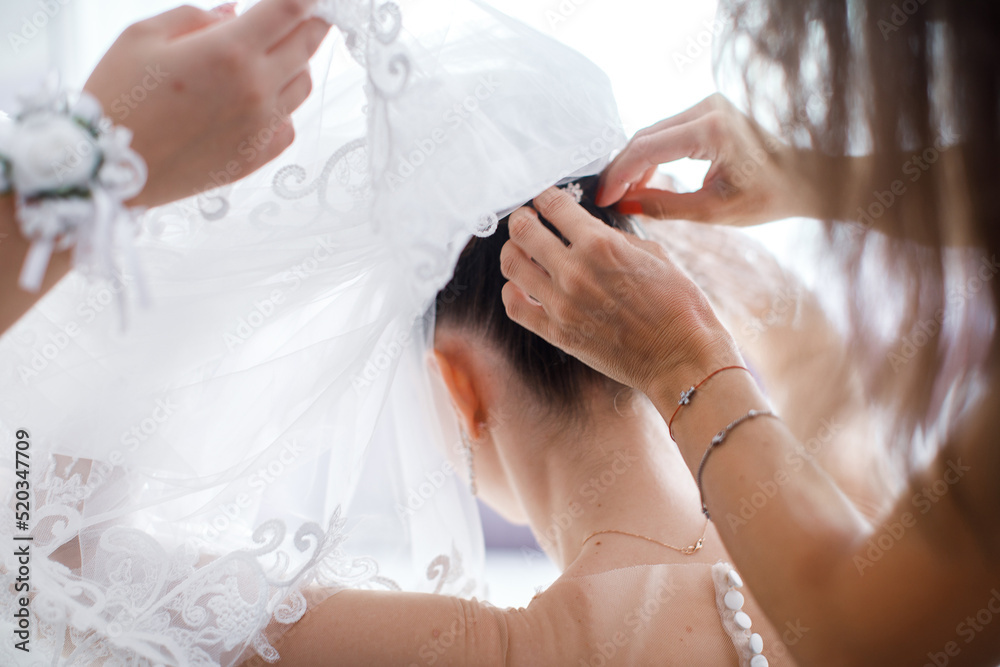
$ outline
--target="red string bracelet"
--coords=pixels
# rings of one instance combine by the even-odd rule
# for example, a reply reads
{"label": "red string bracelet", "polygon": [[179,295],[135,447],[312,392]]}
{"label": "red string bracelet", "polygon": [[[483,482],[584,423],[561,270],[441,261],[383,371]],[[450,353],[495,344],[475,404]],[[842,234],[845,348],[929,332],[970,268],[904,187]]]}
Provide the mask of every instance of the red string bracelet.
{"label": "red string bracelet", "polygon": [[750,373],[749,369],[743,366],[735,365],[720,368],[710,374],[697,384],[692,386],[687,390],[682,392],[677,406],[668,422],[668,431],[673,440],[672,425],[682,407],[688,405],[695,392],[713,377],[722,372],[728,370],[742,370]]}

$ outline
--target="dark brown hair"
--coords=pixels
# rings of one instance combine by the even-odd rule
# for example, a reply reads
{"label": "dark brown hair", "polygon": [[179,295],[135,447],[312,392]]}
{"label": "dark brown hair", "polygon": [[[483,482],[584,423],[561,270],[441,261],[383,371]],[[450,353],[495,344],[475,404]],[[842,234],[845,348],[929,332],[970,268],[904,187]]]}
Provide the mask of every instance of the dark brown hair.
{"label": "dark brown hair", "polygon": [[[988,289],[957,299],[948,290],[947,277],[956,275],[942,248],[956,239],[986,251],[987,259],[1000,252],[1000,199],[997,195],[1000,154],[1000,9],[996,0],[721,0],[720,11],[729,15],[729,31],[720,42],[719,75],[737,60],[752,116],[777,122],[795,142],[830,157],[819,172],[827,218],[853,221],[850,225],[828,223],[828,255],[847,279],[845,311],[849,314],[854,348],[867,375],[872,405],[885,407],[896,420],[895,444],[909,447],[915,434],[931,430],[947,405],[968,407],[970,376],[983,371],[984,357],[976,347],[997,351],[992,321],[1000,306],[996,278],[983,282]],[[845,168],[847,155],[871,154],[861,175]],[[896,310],[895,332],[886,336],[884,315],[890,307]],[[942,311],[958,306],[959,316],[943,322]],[[872,203],[844,211],[843,201]],[[918,346],[912,340],[931,340]]]}
{"label": "dark brown hair", "polygon": [[[544,406],[569,416],[577,416],[587,389],[597,386],[606,386],[611,390],[621,386],[512,321],[507,315],[502,299],[502,289],[506,282],[500,270],[501,249],[509,238],[508,219],[504,217],[493,235],[484,238],[474,237],[462,252],[451,281],[436,297],[436,324],[465,328],[483,335],[503,352],[518,376]],[[632,233],[638,228],[633,220],[610,209],[598,209],[594,204],[598,177],[589,177],[577,181],[583,192],[581,204],[587,211],[613,228]],[[558,237],[563,238],[550,223],[542,217],[543,224]]]}

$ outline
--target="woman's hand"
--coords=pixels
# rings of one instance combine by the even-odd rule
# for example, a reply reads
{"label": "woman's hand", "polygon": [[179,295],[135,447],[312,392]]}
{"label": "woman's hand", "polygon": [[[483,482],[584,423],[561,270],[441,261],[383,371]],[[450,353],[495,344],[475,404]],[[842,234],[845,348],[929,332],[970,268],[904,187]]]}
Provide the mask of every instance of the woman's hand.
{"label": "woman's hand", "polygon": [[308,16],[316,0],[264,0],[236,18],[230,4],[210,13],[186,5],[129,27],[105,55],[84,88],[101,102],[111,120],[134,131],[132,146],[146,160],[150,173],[146,189],[131,203],[148,206],[159,205],[241,179],[278,156],[295,137],[288,115],[305,101],[311,90],[308,62],[329,30],[329,25]]}
{"label": "woman's hand", "polygon": [[[617,203],[620,211],[629,214],[641,214],[662,219],[681,219],[720,224],[746,226],[789,217],[815,215],[818,208],[816,192],[809,177],[809,154],[789,148],[745,116],[720,94],[715,94],[688,110],[637,133],[603,174],[596,204],[603,207]],[[712,163],[700,190],[685,194],[647,187],[658,166],[683,158],[706,160]]]}
{"label": "woman's hand", "polygon": [[[721,366],[743,363],[733,339],[720,324],[703,293],[665,254],[658,244],[641,241],[609,227],[592,217],[565,192],[552,187],[533,201],[534,209],[522,208],[510,216],[510,239],[501,253],[501,271],[509,281],[502,293],[509,317],[609,377],[644,392],[665,389],[678,392]],[[535,210],[552,223],[571,242],[568,248],[541,223]]]}

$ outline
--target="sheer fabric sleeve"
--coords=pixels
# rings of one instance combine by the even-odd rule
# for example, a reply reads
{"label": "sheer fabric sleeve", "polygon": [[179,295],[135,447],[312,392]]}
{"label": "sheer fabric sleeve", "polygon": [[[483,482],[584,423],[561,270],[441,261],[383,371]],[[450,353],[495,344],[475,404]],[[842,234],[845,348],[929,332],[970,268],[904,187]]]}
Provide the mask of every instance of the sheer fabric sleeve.
{"label": "sheer fabric sleeve", "polygon": [[[312,610],[282,636],[275,646],[281,655],[280,665],[289,667],[378,665],[499,667],[508,664],[508,637],[505,612],[480,601],[437,595],[391,592],[346,590],[334,595]],[[242,664],[247,667],[263,667],[266,663],[257,657]]]}

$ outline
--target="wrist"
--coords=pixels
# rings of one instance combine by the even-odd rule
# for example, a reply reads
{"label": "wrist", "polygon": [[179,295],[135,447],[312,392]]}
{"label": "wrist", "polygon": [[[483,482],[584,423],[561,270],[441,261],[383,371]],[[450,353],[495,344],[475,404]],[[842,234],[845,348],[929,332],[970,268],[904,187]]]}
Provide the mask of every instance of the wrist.
{"label": "wrist", "polygon": [[667,418],[672,413],[682,393],[703,380],[715,371],[728,366],[744,366],[745,362],[735,342],[729,334],[723,330],[723,335],[702,344],[689,344],[684,347],[688,350],[698,350],[695,354],[687,353],[682,359],[664,361],[649,380],[648,386],[641,389],[658,407],[662,406],[668,407]]}
{"label": "wrist", "polygon": [[[750,373],[745,370],[741,359],[736,363],[726,363],[721,359],[707,372],[697,370],[700,375],[681,390],[669,393],[660,393],[653,402],[668,422],[672,416],[671,433],[685,461],[692,472],[696,470],[705,451],[714,436],[725,426],[751,409],[763,410],[768,408],[768,403]],[[700,385],[685,405],[679,406],[681,391]]]}

